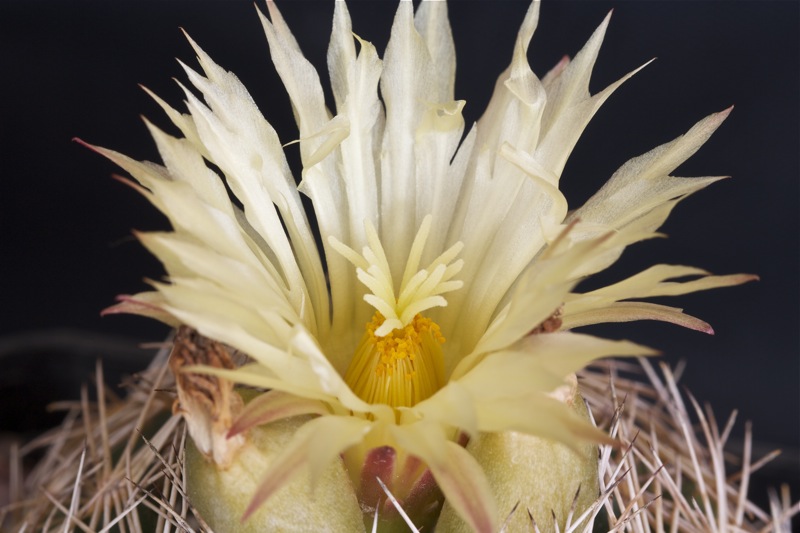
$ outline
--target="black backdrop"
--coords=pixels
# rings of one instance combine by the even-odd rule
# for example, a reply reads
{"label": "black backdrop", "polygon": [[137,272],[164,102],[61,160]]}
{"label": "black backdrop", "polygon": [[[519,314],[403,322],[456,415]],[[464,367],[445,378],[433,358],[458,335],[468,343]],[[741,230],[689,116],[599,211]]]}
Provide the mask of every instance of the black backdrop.
{"label": "black backdrop", "polygon": [[[679,298],[675,304],[713,324],[715,337],[663,324],[629,324],[603,328],[603,335],[636,339],[663,350],[668,362],[688,361],[683,383],[702,401],[710,401],[721,419],[738,407],[741,419],[753,419],[757,441],[786,450],[782,476],[797,476],[800,406],[798,251],[798,188],[799,4],[795,2],[545,1],[529,58],[540,76],[565,54],[574,55],[612,7],[615,11],[591,84],[594,92],[653,57],[659,58],[622,87],[596,115],[567,165],[562,183],[572,207],[581,204],[622,162],[686,131],[696,120],[734,104],[736,110],[711,140],[677,175],[733,175],[680,204],[664,228],[670,239],[635,245],[604,279],[610,281],[656,262],[697,265],[716,273],[751,272],[761,275],[760,283]],[[1,384],[9,391],[38,390],[43,398],[66,393],[51,384],[68,376],[88,380],[95,355],[117,353],[123,370],[144,365],[147,357],[128,348],[137,342],[162,340],[167,329],[136,317],[98,317],[117,293],[141,290],[144,276],[158,277],[161,268],[130,236],[130,230],[164,228],[164,220],[138,195],[110,178],[115,166],[70,140],[74,135],[142,159],[156,159],[156,152],[138,115],[143,114],[165,127],[168,121],[136,84],[142,83],[179,108],[183,96],[171,78],[183,78],[175,56],[194,66],[193,53],[178,29],[183,26],[219,64],[238,74],[285,142],[295,138],[288,101],[269,60],[266,43],[251,1],[0,1],[0,299]],[[495,78],[507,64],[526,1],[452,1],[450,10],[458,52],[457,98],[466,99],[466,121],[477,120],[489,97]],[[278,3],[309,58],[323,68],[333,6],[328,3],[288,0]],[[383,50],[393,14],[394,1],[350,2],[354,31]],[[3,430],[31,429],[30,421],[39,417],[38,407],[29,407],[21,421],[15,395],[4,391]],[[89,341],[76,344],[76,331]]]}

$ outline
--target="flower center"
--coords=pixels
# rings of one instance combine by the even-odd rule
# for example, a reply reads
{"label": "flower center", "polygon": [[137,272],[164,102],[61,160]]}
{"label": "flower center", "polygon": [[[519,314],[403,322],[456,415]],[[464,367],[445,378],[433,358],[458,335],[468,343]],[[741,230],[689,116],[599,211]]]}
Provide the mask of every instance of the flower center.
{"label": "flower center", "polygon": [[376,312],[371,321],[367,323],[365,333],[345,375],[345,380],[357,396],[370,403],[384,403],[394,407],[411,406],[429,397],[443,386],[443,361],[441,345],[445,340],[441,334],[438,325],[430,319],[418,314],[405,326],[384,336],[379,336],[375,334],[385,320],[380,312]]}
{"label": "flower center", "polygon": [[366,330],[345,375],[345,380],[357,396],[370,403],[384,403],[393,407],[412,406],[429,397],[444,385],[442,344],[444,339],[437,324],[430,319],[422,316],[422,312],[435,307],[443,307],[448,304],[442,294],[461,288],[463,283],[452,278],[462,269],[463,261],[455,258],[463,246],[459,241],[441,254],[426,268],[419,268],[425,245],[431,229],[431,216],[426,216],[411,246],[401,282],[397,291],[382,244],[374,227],[368,221],[365,226],[368,245],[360,254],[334,238],[329,236],[328,242],[356,267],[357,278],[370,290],[362,298],[377,311],[366,326]]}

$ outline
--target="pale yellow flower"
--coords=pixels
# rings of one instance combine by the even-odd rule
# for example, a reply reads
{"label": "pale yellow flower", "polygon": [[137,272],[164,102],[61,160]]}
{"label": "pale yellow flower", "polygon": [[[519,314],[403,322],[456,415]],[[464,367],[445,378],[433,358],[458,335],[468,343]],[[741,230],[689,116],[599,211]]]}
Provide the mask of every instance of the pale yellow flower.
{"label": "pale yellow flower", "polygon": [[[752,276],[714,276],[693,267],[658,265],[609,287],[585,293],[572,291],[580,280],[611,265],[628,245],[653,236],[679,200],[721,178],[676,178],[669,173],[694,153],[724,120],[729,110],[704,118],[681,137],[624,164],[598,193],[571,213],[558,183],[570,153],[595,111],[634,71],[593,96],[588,83],[608,22],[607,18],[572,61],[564,60],[540,80],[527,63],[528,45],[538,22],[538,4],[533,2],[521,26],[509,68],[500,76],[485,114],[465,132],[462,102],[454,98],[455,56],[445,2],[423,1],[415,15],[410,1],[401,1],[383,60],[371,44],[353,36],[346,4],[337,1],[327,59],[336,110],[327,110],[318,73],[304,56],[274,4],[268,3],[270,20],[262,16],[273,62],[289,93],[298,125],[302,172],[298,186],[288,167],[281,142],[237,78],[217,65],[193,42],[204,75],[183,67],[202,100],[185,88],[187,115],[156,99],[185,137],[174,138],[147,122],[164,164],[140,163],[110,150],[95,148],[135,176],[138,189],[169,218],[174,231],[139,234],[142,243],[164,263],[169,280],[153,283],[156,290],[127,298],[111,311],[133,312],[184,325],[247,354],[253,361],[237,369],[214,372],[237,382],[273,390],[248,406],[249,425],[297,414],[312,414],[270,468],[251,508],[266,500],[302,466],[309,465],[312,479],[340,456],[356,471],[369,451],[386,445],[424,461],[455,511],[476,531],[494,531],[501,519],[480,464],[457,442],[460,435],[514,431],[574,445],[579,439],[603,440],[602,434],[549,394],[596,357],[646,355],[654,352],[631,342],[606,340],[567,330],[600,322],[658,319],[710,332],[709,325],[674,308],[633,299],[677,294],[741,283]],[[310,197],[321,243],[300,199]]]}

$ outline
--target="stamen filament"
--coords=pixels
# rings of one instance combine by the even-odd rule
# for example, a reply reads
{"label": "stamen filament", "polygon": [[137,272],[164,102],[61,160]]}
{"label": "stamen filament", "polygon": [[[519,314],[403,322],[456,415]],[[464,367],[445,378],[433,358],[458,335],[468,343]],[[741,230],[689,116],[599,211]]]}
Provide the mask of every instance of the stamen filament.
{"label": "stamen filament", "polygon": [[443,386],[443,360],[441,346],[444,341],[438,326],[429,319],[417,314],[405,327],[393,328],[390,333],[383,336],[378,335],[378,331],[385,323],[384,317],[377,311],[369,323],[349,368],[345,375],[345,380],[354,392],[365,401],[372,403],[383,403],[395,407],[412,406],[429,397]]}

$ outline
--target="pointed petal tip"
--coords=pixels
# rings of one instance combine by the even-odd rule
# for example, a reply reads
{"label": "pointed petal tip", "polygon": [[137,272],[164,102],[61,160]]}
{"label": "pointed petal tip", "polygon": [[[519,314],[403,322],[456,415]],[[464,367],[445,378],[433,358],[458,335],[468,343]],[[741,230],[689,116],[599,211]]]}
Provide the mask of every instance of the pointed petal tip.
{"label": "pointed petal tip", "polygon": [[102,317],[118,314],[127,314],[127,312],[124,308],[125,304],[131,304],[143,306],[155,307],[134,298],[133,295],[125,294],[119,294],[114,299],[116,303],[101,310],[99,314]]}
{"label": "pointed petal tip", "polygon": [[123,301],[121,296],[117,296],[115,299],[118,303],[107,307],[103,309],[99,312],[99,316],[103,317],[111,315],[123,313],[119,308],[119,304]]}
{"label": "pointed petal tip", "polygon": [[111,178],[117,181],[127,185],[132,185],[132,182],[127,178],[126,177],[116,173],[111,173]]}
{"label": "pointed petal tip", "polygon": [[661,357],[665,353],[661,350],[635,343],[641,350],[641,354],[637,354],[637,357]]}
{"label": "pointed petal tip", "polygon": [[614,11],[613,7],[606,15],[601,23],[598,27],[596,31],[596,32],[601,29],[604,34],[609,24]]}
{"label": "pointed petal tip", "polygon": [[[187,70],[192,70],[188,65],[179,58],[175,58],[176,61],[182,69]],[[171,78],[179,83],[181,83],[179,79],[175,77]]]}
{"label": "pointed petal tip", "polygon": [[78,137],[77,136],[72,138],[72,142],[75,142],[84,147],[96,153],[101,153],[98,147],[89,143]]}
{"label": "pointed petal tip", "polygon": [[196,43],[189,34],[187,30],[184,27],[180,26],[179,29],[191,46],[196,50],[198,48]]}
{"label": "pointed petal tip", "polygon": [[269,20],[270,24],[280,23],[282,20],[282,16],[279,9],[274,0],[267,0],[266,4],[269,15]]}
{"label": "pointed petal tip", "polygon": [[713,120],[714,125],[715,128],[724,122],[733,110],[735,105],[731,105],[721,111],[714,113],[708,118]]}
{"label": "pointed petal tip", "polygon": [[715,332],[712,326],[708,323],[694,317],[689,317],[692,321],[684,324],[679,324],[689,329],[693,330],[710,335],[714,335]]}
{"label": "pointed petal tip", "polygon": [[185,38],[198,56],[202,54],[202,51],[197,44],[191,37],[186,29],[182,27],[179,27],[180,32],[181,31]]}

